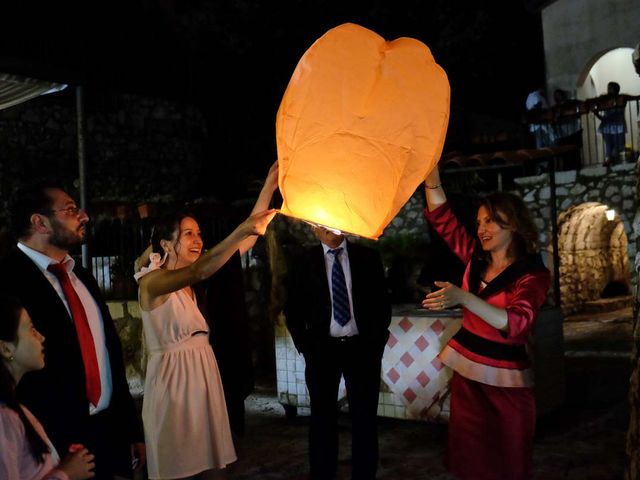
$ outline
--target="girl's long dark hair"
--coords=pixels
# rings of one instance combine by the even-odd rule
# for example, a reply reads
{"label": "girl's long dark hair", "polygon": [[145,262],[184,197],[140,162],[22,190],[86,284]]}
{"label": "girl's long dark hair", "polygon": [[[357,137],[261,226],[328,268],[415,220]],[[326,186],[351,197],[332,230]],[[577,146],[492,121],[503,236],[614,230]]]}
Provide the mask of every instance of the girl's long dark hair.
{"label": "girl's long dark hair", "polygon": [[513,232],[512,242],[509,247],[508,255],[515,260],[520,259],[527,255],[536,253],[538,249],[538,231],[531,217],[530,212],[520,197],[511,193],[495,192],[487,196],[480,201],[480,206],[485,206],[491,219],[503,228],[511,228]]}
{"label": "girl's long dark hair", "polygon": [[[13,377],[7,367],[5,360],[0,360],[0,401],[16,412],[22,422],[31,452],[38,463],[42,463],[46,454],[50,453],[50,449],[44,440],[37,432],[34,427],[26,416],[17,399],[15,391],[15,382]],[[18,329],[20,316],[24,308],[16,298],[4,296],[0,296],[0,340],[11,343],[16,343],[18,340]]]}

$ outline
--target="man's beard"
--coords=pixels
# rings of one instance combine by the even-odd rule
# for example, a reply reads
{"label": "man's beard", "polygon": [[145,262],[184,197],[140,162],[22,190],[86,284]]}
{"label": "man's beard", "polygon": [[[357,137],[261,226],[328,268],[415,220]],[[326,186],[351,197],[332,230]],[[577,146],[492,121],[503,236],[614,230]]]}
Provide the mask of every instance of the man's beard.
{"label": "man's beard", "polygon": [[84,236],[79,230],[83,227],[79,226],[77,231],[72,231],[64,226],[55,219],[52,219],[53,232],[49,238],[49,243],[54,246],[67,251],[71,250],[76,247],[86,243],[88,235],[88,230],[84,224]]}

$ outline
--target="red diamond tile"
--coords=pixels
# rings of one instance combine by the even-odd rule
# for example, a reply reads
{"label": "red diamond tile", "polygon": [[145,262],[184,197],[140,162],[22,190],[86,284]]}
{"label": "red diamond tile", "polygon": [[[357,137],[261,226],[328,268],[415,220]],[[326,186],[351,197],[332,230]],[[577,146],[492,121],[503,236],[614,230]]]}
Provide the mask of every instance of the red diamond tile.
{"label": "red diamond tile", "polygon": [[420,336],[415,342],[416,347],[417,346],[420,351],[424,351],[429,345],[429,343],[424,336]]}
{"label": "red diamond tile", "polygon": [[398,342],[397,338],[392,334],[390,334],[389,337],[387,344],[387,345],[389,348],[393,348]]}
{"label": "red diamond tile", "polygon": [[444,325],[439,321],[441,320],[437,320],[432,324],[431,328],[438,336],[444,329]]}
{"label": "red diamond tile", "polygon": [[431,362],[432,366],[437,370],[440,371],[444,366],[444,365],[436,356]]}
{"label": "red diamond tile", "polygon": [[429,383],[430,379],[428,375],[423,371],[422,371],[416,378],[419,383],[424,387]]}
{"label": "red diamond tile", "polygon": [[405,333],[409,331],[413,326],[413,325],[405,316],[399,323],[399,325]]}
{"label": "red diamond tile", "polygon": [[397,382],[400,377],[400,374],[393,368],[387,372],[387,376],[391,381],[394,385]]}
{"label": "red diamond tile", "polygon": [[417,397],[417,396],[414,391],[410,388],[407,388],[403,393],[404,396],[409,403],[412,403]]}
{"label": "red diamond tile", "polygon": [[413,363],[414,362],[414,358],[407,352],[405,352],[400,359],[405,366],[407,367]]}

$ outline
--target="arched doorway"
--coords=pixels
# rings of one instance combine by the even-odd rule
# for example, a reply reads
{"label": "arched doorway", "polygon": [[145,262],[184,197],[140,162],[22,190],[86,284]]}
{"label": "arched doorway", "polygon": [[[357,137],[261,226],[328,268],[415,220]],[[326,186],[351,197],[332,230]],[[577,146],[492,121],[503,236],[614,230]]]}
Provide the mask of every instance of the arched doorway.
{"label": "arched doorway", "polygon": [[[576,97],[579,101],[598,97],[607,93],[607,83],[616,81],[620,86],[620,93],[633,96],[640,95],[640,77],[635,71],[632,60],[633,48],[625,47],[611,49],[597,53],[587,62],[579,76],[576,85]],[[583,136],[584,154],[590,158],[585,158],[585,163],[589,165],[602,163],[606,158],[601,135],[594,135],[600,123],[599,119],[591,112],[583,120]],[[638,116],[637,102],[629,102],[626,107],[625,116],[627,127],[625,145],[629,145],[636,149],[638,148],[637,128]],[[584,125],[585,119],[589,125]]]}
{"label": "arched doorway", "polygon": [[630,95],[640,95],[640,78],[635,71],[632,61],[633,48],[622,47],[608,50],[595,54],[586,64],[579,76],[576,85],[576,97],[580,100],[584,100],[606,94],[608,82],[614,81],[620,84],[622,93]]}
{"label": "arched doorway", "polygon": [[558,236],[560,264],[560,286],[563,311],[567,314],[582,311],[591,304],[599,302],[606,304],[612,304],[610,297],[617,296],[625,298],[629,294],[630,284],[629,263],[627,247],[628,241],[623,222],[618,214],[605,205],[595,202],[589,202],[573,206],[558,215]]}

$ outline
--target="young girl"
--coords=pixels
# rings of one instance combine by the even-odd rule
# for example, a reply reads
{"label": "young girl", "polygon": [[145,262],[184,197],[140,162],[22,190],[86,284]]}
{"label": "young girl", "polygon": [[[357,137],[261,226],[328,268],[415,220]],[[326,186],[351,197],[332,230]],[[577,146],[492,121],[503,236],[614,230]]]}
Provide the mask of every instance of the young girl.
{"label": "young girl", "polygon": [[[15,298],[0,297],[0,446],[0,478],[5,479],[36,480],[81,480],[93,477],[93,456],[85,449],[77,444],[59,464],[59,457],[40,424],[27,408],[19,404],[14,389],[25,373],[44,368],[44,337],[35,329],[27,312]],[[55,392],[43,392],[43,394],[55,394]]]}

